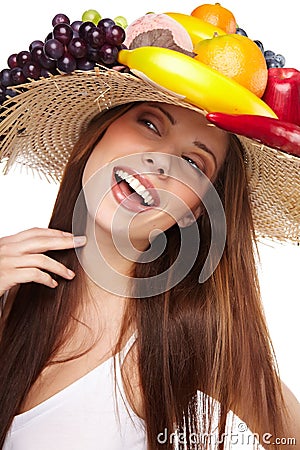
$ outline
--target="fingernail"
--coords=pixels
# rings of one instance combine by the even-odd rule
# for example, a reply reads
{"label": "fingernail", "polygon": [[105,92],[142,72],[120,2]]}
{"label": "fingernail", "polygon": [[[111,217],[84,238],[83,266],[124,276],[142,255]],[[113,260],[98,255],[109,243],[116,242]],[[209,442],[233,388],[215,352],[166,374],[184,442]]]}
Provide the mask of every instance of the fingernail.
{"label": "fingernail", "polygon": [[67,272],[70,277],[74,277],[75,275],[75,274],[72,270],[68,269]]}
{"label": "fingernail", "polygon": [[78,245],[86,243],[86,236],[75,236],[74,239],[74,244],[77,245]]}

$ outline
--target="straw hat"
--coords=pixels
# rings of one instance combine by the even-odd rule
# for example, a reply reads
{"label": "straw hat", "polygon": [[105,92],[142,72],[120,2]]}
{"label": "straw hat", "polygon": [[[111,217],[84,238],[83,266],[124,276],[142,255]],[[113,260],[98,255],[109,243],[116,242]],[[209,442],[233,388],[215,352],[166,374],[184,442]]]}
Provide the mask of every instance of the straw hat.
{"label": "straw hat", "polygon": [[[70,74],[60,74],[27,83],[22,86],[22,92],[5,102],[0,118],[0,136],[1,142],[0,161],[5,161],[4,173],[8,172],[16,162],[36,171],[50,181],[59,182],[73,146],[76,141],[91,119],[101,111],[124,103],[138,101],[157,101],[182,106],[205,114],[205,112],[181,99],[176,95],[154,86],[146,81],[130,73],[122,73],[112,69],[97,67],[91,71],[76,71]],[[300,204],[299,200],[300,178],[300,158],[282,152],[262,145],[255,141],[238,135],[242,144],[257,237],[266,237],[278,241],[300,242]]]}

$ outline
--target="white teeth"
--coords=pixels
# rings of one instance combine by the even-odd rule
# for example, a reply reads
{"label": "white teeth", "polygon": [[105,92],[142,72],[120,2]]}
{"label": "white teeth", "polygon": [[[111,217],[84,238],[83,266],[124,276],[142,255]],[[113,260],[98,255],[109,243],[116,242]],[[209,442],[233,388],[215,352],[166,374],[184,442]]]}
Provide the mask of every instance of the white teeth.
{"label": "white teeth", "polygon": [[133,189],[143,198],[144,202],[145,203],[150,206],[154,203],[154,200],[152,196],[148,190],[140,183],[138,179],[124,171],[120,169],[116,171],[116,173],[120,178],[128,183],[132,189]]}

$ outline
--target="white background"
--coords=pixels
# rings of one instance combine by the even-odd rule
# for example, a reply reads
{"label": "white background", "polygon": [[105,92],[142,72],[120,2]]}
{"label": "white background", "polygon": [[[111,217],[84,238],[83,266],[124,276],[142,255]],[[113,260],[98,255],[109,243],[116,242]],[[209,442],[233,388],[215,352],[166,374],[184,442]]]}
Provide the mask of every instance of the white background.
{"label": "white background", "polygon": [[[300,302],[299,288],[300,247],[289,245],[279,245],[268,242],[260,244],[261,263],[260,276],[264,307],[279,366],[281,378],[300,400],[299,346],[300,342],[299,322]],[[80,20],[83,12],[88,9],[96,9],[104,17],[125,16],[129,22],[149,11],[158,12],[176,11],[189,14],[195,7],[204,2],[192,0],[157,0],[133,2],[117,0],[108,2],[63,0],[65,1],[53,0],[40,4],[33,0],[27,0],[16,5],[7,1],[1,3],[1,16],[0,39],[1,44],[0,69],[5,68],[8,55],[27,49],[30,42],[35,39],[43,40],[51,29],[52,18],[58,13],[66,13],[71,21]],[[299,40],[298,30],[299,26],[298,4],[297,0],[289,0],[279,3],[270,0],[258,1],[223,0],[222,5],[233,12],[239,25],[247,31],[250,38],[261,40],[266,48],[282,54],[286,57],[286,66],[300,69]],[[35,176],[17,173],[11,173],[5,176],[0,175],[0,237],[14,233],[33,226],[47,227],[57,191],[57,185],[51,185]]]}

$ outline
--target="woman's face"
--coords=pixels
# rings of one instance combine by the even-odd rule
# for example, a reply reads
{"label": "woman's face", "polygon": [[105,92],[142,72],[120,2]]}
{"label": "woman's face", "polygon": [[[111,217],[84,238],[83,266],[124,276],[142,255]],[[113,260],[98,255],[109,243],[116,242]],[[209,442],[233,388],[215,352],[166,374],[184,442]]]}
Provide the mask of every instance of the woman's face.
{"label": "woman's face", "polygon": [[204,117],[194,111],[167,104],[150,102],[137,105],[113,122],[106,131],[103,137],[95,147],[87,162],[84,172],[82,182],[89,214],[95,219],[96,225],[107,230],[123,231],[128,223],[128,233],[133,240],[148,240],[150,233],[155,230],[166,230],[176,222],[181,226],[189,226],[194,214],[197,218],[201,211],[201,198],[207,189],[210,180],[214,181],[225,157],[228,145],[228,134],[219,129],[210,125]]}

